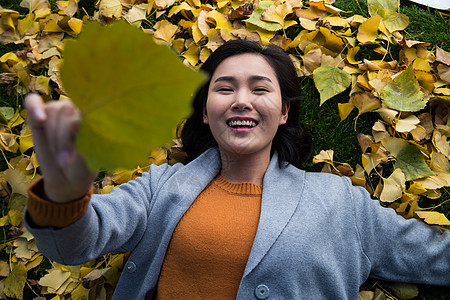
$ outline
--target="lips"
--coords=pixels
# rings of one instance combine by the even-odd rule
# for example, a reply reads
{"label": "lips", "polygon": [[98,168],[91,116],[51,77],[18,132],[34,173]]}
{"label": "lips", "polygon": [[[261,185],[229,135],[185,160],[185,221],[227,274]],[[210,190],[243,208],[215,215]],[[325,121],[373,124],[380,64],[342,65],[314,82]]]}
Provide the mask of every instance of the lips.
{"label": "lips", "polygon": [[259,122],[251,118],[237,117],[234,118],[231,118],[226,121],[228,122],[226,122],[229,127],[237,129],[242,128],[253,128],[257,126]]}

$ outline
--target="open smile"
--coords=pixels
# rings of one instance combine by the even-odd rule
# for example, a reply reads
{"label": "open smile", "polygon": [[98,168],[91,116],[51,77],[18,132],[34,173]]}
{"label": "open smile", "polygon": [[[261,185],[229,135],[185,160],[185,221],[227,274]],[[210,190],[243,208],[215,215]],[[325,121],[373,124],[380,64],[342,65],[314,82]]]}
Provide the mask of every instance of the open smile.
{"label": "open smile", "polygon": [[231,130],[235,132],[247,132],[251,131],[258,125],[258,121],[252,118],[242,117],[234,117],[227,120],[226,123]]}

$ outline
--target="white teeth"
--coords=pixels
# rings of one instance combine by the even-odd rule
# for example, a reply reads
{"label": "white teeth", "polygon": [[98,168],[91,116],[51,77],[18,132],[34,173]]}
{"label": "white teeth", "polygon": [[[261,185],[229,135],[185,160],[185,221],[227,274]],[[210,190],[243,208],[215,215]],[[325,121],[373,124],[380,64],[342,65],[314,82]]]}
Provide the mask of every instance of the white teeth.
{"label": "white teeth", "polygon": [[254,127],[256,126],[256,122],[249,120],[233,120],[228,122],[228,125],[232,127],[245,126],[250,127]]}

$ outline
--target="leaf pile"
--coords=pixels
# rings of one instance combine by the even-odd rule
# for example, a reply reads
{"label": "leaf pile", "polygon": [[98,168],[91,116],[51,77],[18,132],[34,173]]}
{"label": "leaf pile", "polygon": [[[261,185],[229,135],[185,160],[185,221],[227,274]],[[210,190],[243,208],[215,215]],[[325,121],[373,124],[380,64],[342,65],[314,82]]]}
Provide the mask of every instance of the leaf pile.
{"label": "leaf pile", "polygon": [[[419,207],[419,199],[439,199],[450,183],[450,158],[448,109],[450,98],[450,53],[437,47],[435,51],[428,50],[430,43],[407,40],[401,33],[409,24],[408,17],[399,12],[399,1],[368,0],[369,18],[355,14],[350,17],[342,17],[343,12],[333,5],[333,0],[298,1],[198,0],[99,0],[92,17],[78,9],[78,0],[57,1],[50,3],[46,0],[24,0],[20,3],[26,14],[0,7],[0,43],[15,48],[0,57],[0,84],[6,84],[8,93],[23,95],[31,91],[40,93],[46,100],[63,98],[67,96],[62,84],[60,73],[66,41],[77,38],[87,23],[93,21],[104,25],[123,20],[153,36],[156,43],[169,45],[186,65],[197,68],[224,42],[234,39],[247,39],[266,44],[276,44],[290,53],[299,75],[312,77],[320,94],[320,105],[341,92],[350,90],[349,103],[340,103],[338,109],[342,121],[356,108],[355,129],[358,116],[368,112],[375,112],[381,117],[373,126],[371,135],[359,134],[358,141],[362,150],[361,164],[354,169],[350,165],[333,161],[333,150],[323,151],[313,158],[315,163],[324,163],[323,171],[351,177],[354,184],[363,186],[384,203],[390,205],[406,217],[420,217],[430,224],[436,224],[447,230],[450,223],[446,216],[429,208]],[[25,290],[37,297],[74,298],[106,299],[110,297],[125,259],[123,254],[107,256],[79,267],[68,267],[54,264],[49,268],[44,266],[46,261],[37,251],[33,239],[26,231],[21,221],[27,186],[36,179],[38,163],[33,152],[30,131],[26,121],[26,111],[18,106],[0,108],[0,149],[8,164],[8,169],[1,173],[1,193],[6,206],[0,222],[4,232],[0,249],[0,290],[8,297],[21,299]],[[178,140],[171,145],[155,150],[135,170],[116,170],[96,184],[98,193],[107,193],[115,186],[139,176],[151,163],[176,162],[184,159]],[[380,295],[371,291],[362,290],[363,299],[375,298]],[[378,56],[379,60],[368,60],[364,54],[368,51]],[[47,275],[35,275],[35,270],[49,269]]]}

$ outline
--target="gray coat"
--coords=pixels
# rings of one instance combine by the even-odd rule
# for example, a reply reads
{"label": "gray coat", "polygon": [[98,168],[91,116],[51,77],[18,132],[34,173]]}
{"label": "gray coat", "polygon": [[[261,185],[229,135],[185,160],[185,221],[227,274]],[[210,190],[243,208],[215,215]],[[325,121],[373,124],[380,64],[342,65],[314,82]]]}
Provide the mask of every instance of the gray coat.
{"label": "gray coat", "polygon": [[[236,299],[358,299],[358,288],[369,276],[386,280],[445,285],[450,285],[450,233],[428,226],[417,220],[406,220],[391,209],[381,207],[364,189],[352,186],[350,180],[329,174],[304,172],[290,165],[284,169],[279,167],[277,156],[274,155],[264,177],[261,214],[257,232]],[[175,226],[197,196],[220,171],[220,161],[217,149],[210,149],[189,164],[152,166],[149,172],[137,179],[114,189],[108,195],[93,195],[91,203],[85,215],[75,223],[62,229],[35,229],[27,222],[27,227],[36,238],[38,247],[44,255],[63,264],[81,264],[110,252],[132,251],[116,289],[113,299],[151,299],[155,292],[163,260]]]}

